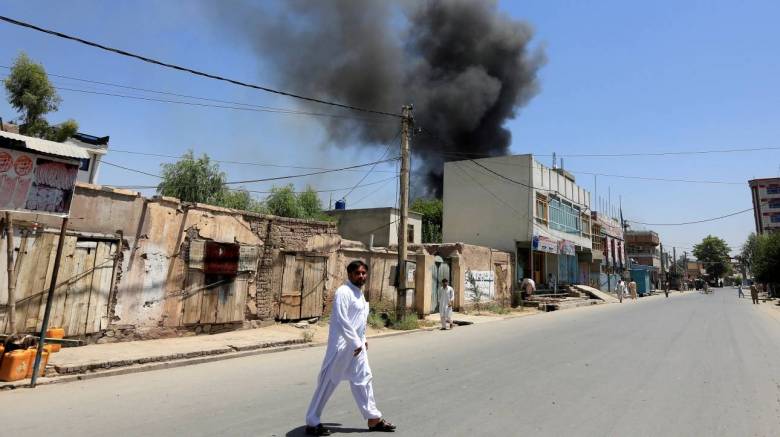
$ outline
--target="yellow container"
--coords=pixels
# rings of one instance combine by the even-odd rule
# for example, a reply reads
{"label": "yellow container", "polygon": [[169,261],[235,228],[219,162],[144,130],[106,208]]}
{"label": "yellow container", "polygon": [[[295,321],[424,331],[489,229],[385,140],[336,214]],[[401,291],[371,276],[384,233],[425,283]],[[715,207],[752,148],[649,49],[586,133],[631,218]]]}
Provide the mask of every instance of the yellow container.
{"label": "yellow container", "polygon": [[[31,364],[29,350],[16,350],[5,354],[0,369],[0,380],[8,382],[27,378],[28,368]],[[30,368],[29,370],[30,374],[32,371]],[[32,356],[34,357],[34,352]]]}
{"label": "yellow container", "polygon": [[[46,338],[55,338],[60,339],[64,338],[65,332],[64,328],[59,328],[53,327],[55,328],[49,328],[46,332]],[[51,352],[59,352],[61,348],[61,344],[52,344]]]}
{"label": "yellow container", "polygon": [[[26,351],[28,351],[29,358],[29,362],[25,378],[30,378],[32,377],[35,358],[37,352],[37,348],[30,348]],[[48,362],[49,354],[46,350],[42,351],[40,368],[39,369],[39,376],[44,376],[45,372],[45,368]]]}

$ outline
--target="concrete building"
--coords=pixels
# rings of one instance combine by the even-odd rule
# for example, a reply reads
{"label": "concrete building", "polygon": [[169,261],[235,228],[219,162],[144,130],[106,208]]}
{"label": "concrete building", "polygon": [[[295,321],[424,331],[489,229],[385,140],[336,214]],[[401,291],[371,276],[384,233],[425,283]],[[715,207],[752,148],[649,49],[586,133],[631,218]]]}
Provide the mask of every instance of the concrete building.
{"label": "concrete building", "polygon": [[77,133],[65,142],[81,147],[87,151],[90,157],[86,159],[82,159],[78,174],[77,181],[94,184],[97,184],[99,165],[102,158],[108,151],[109,136],[99,137],[82,133]]}
{"label": "concrete building", "polygon": [[657,233],[653,231],[630,230],[625,232],[625,239],[627,255],[632,265],[638,265],[650,267],[649,270],[652,284],[658,286],[660,279],[660,274],[662,265],[661,252],[659,248],[660,244],[660,239]]}
{"label": "concrete building", "polygon": [[[400,217],[400,210],[393,207],[384,207],[382,208],[350,209],[337,209],[326,211],[326,214],[337,219],[339,233],[344,239],[359,241],[369,247],[372,243],[371,239],[373,234],[373,247],[384,247],[397,246]],[[410,211],[405,235],[409,244],[422,244],[422,214]]]}
{"label": "concrete building", "polygon": [[757,234],[763,234],[780,230],[780,178],[762,178],[748,181],[750,187],[754,211],[754,217]]}
{"label": "concrete building", "polygon": [[461,242],[485,246],[515,253],[517,266],[515,280],[517,284],[524,277],[533,277],[539,288],[550,285],[547,278],[557,279],[558,284],[589,283],[592,241],[591,236],[590,193],[576,184],[573,176],[564,170],[548,168],[537,161],[529,154],[444,163],[444,189],[443,240],[450,242]]}
{"label": "concrete building", "polygon": [[626,266],[624,232],[619,220],[602,213],[594,211],[591,213],[592,225],[592,242],[591,286],[604,291],[614,291],[617,283],[624,271]]}

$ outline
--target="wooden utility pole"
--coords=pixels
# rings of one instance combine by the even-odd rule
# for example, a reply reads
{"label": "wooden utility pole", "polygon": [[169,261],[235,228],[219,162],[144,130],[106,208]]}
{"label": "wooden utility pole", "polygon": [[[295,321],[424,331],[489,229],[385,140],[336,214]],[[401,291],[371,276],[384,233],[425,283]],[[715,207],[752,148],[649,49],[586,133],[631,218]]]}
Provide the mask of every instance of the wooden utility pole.
{"label": "wooden utility pole", "polygon": [[400,220],[398,236],[399,240],[398,245],[398,265],[397,269],[398,275],[397,316],[399,319],[405,314],[406,304],[406,264],[408,248],[407,238],[409,195],[410,151],[410,138],[412,131],[412,124],[413,122],[411,105],[406,105],[402,107],[401,134],[401,155],[400,178]]}
{"label": "wooden utility pole", "polygon": [[6,212],[5,215],[7,252],[7,273],[8,305],[6,321],[9,335],[17,333],[15,327],[16,308],[15,285],[14,252],[14,247],[13,236],[14,232],[13,227],[13,221],[10,212]]}

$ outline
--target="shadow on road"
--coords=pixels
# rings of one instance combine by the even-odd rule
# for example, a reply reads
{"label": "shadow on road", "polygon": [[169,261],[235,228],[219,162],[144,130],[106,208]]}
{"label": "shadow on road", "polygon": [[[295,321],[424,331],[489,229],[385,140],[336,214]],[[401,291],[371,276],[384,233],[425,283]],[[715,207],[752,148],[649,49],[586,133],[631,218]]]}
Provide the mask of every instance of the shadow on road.
{"label": "shadow on road", "polygon": [[[343,434],[352,433],[364,433],[368,432],[368,428],[353,428],[341,427],[339,423],[323,423],[323,425],[329,429],[334,434],[345,433]],[[305,426],[300,426],[286,433],[286,437],[291,437],[306,436],[305,431]]]}

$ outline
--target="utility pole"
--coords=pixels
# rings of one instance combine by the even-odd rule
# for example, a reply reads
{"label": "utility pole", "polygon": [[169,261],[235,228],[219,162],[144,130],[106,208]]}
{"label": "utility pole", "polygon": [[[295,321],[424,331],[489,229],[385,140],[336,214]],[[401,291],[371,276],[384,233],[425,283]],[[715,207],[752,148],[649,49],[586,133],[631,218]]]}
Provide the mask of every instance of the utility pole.
{"label": "utility pole", "polygon": [[8,307],[6,320],[7,320],[8,331],[11,335],[16,333],[16,323],[15,316],[16,312],[15,279],[15,272],[13,260],[14,251],[13,232],[13,220],[10,212],[6,212],[5,215],[7,254],[7,271]]}
{"label": "utility pole", "polygon": [[[673,265],[672,263],[673,271],[673,277],[677,280],[679,280],[678,277],[676,270],[677,270],[676,249],[677,248],[673,246]],[[679,283],[678,286],[679,287],[680,287]]]}
{"label": "utility pole", "polygon": [[409,198],[410,149],[410,139],[413,121],[412,114],[412,105],[406,105],[402,107],[401,134],[401,155],[400,178],[400,214],[398,254],[398,265],[397,269],[398,275],[398,293],[396,305],[397,309],[397,316],[399,319],[405,314],[406,304],[406,275],[407,245],[407,233]]}

